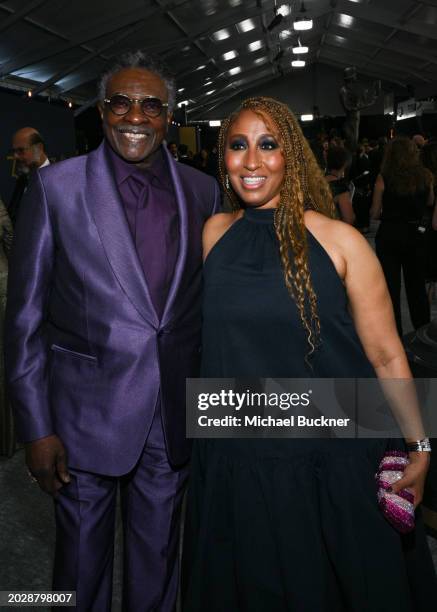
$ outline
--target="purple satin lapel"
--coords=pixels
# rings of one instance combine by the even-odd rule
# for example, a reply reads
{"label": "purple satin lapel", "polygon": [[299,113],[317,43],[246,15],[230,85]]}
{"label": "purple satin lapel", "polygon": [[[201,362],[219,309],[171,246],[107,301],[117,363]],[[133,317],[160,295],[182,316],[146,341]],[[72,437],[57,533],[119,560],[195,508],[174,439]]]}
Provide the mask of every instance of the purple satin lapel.
{"label": "purple satin lapel", "polygon": [[111,169],[102,145],[89,155],[87,166],[87,199],[103,245],[108,259],[113,271],[124,291],[143,318],[156,328],[159,326],[159,321],[151,300],[147,285],[129,229],[123,208],[112,174]]}
{"label": "purple satin lapel", "polygon": [[172,317],[172,311],[179,286],[182,279],[183,271],[186,263],[188,239],[188,228],[187,205],[185,195],[180,180],[177,165],[173,158],[168,151],[166,146],[163,150],[168,162],[169,167],[177,202],[179,217],[179,251],[175,270],[161,321],[161,326],[165,326]]}

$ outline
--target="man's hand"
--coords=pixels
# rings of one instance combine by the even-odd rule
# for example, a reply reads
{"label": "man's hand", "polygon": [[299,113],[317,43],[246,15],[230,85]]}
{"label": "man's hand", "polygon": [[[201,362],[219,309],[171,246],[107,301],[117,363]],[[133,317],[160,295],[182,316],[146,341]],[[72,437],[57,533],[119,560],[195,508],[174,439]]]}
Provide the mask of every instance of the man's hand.
{"label": "man's hand", "polygon": [[65,449],[59,437],[55,435],[51,435],[31,442],[26,445],[26,463],[30,473],[37,481],[41,489],[50,495],[55,496],[63,485],[70,483],[70,478],[67,466],[67,457]]}

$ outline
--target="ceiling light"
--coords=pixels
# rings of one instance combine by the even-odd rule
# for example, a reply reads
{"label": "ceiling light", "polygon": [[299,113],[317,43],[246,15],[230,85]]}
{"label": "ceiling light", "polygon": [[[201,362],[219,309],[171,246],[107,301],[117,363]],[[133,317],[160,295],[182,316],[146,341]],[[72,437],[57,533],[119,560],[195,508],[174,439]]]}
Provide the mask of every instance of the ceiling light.
{"label": "ceiling light", "polygon": [[347,39],[345,37],[337,35],[333,35],[334,40],[341,44],[343,44],[347,43]]}
{"label": "ceiling light", "polygon": [[208,96],[214,93],[216,90],[211,90],[205,93],[207,94],[204,95],[208,95]]}
{"label": "ceiling light", "polygon": [[339,15],[339,19],[340,25],[344,26],[345,27],[352,27],[355,21],[353,17],[345,14],[340,13]]}
{"label": "ceiling light", "polygon": [[292,49],[293,54],[304,54],[308,53],[309,49],[307,46],[302,46],[300,43],[300,41],[298,41],[298,45],[294,46]]}
{"label": "ceiling light", "polygon": [[237,74],[241,72],[241,68],[240,65],[229,70],[229,74],[232,76]]}
{"label": "ceiling light", "polygon": [[71,101],[68,102],[68,107],[71,108],[73,107],[73,105]]}
{"label": "ceiling light", "polygon": [[225,61],[228,61],[236,58],[238,54],[237,53],[235,50],[233,50],[223,54],[222,56]]}
{"label": "ceiling light", "polygon": [[278,13],[285,17],[289,15],[291,10],[289,5],[287,4],[283,4],[278,8],[277,13]]}
{"label": "ceiling light", "polygon": [[187,106],[189,104],[189,100],[186,100],[179,102],[177,105],[178,108],[182,108],[183,106]]}
{"label": "ceiling light", "polygon": [[239,6],[242,2],[242,0],[229,0],[229,3],[232,8]]}
{"label": "ceiling light", "polygon": [[306,10],[302,1],[300,10],[298,14],[298,18],[293,22],[293,28],[298,31],[310,30],[313,26],[313,21],[307,17]]}
{"label": "ceiling light", "polygon": [[32,97],[32,92],[33,91],[29,90],[27,91],[27,95],[29,98]]}
{"label": "ceiling light", "polygon": [[240,33],[244,33],[248,32],[252,30],[256,27],[254,22],[253,19],[246,19],[236,24],[237,29]]}
{"label": "ceiling light", "polygon": [[194,70],[198,71],[203,69],[206,68],[206,65],[201,65],[199,66]]}
{"label": "ceiling light", "polygon": [[212,127],[220,127],[221,125],[221,120],[210,120],[209,122],[209,126]]}
{"label": "ceiling light", "polygon": [[279,32],[279,36],[282,40],[283,39],[290,37],[292,33],[289,29],[285,29]]}
{"label": "ceiling light", "polygon": [[226,28],[222,28],[224,29],[219,30],[212,34],[212,38],[217,42],[224,40],[230,37],[230,31]]}
{"label": "ceiling light", "polygon": [[297,31],[303,31],[312,29],[313,25],[313,23],[312,19],[308,19],[304,18],[305,19],[300,19],[296,20],[293,24],[294,29]]}
{"label": "ceiling light", "polygon": [[262,48],[263,44],[261,40],[251,42],[248,46],[248,50],[251,52],[257,51],[258,50]]}
{"label": "ceiling light", "polygon": [[266,62],[267,61],[267,57],[265,56],[261,57],[260,57],[254,60],[254,64],[259,65]]}
{"label": "ceiling light", "polygon": [[214,15],[217,11],[217,6],[216,8],[215,2],[210,2],[206,4],[205,9],[205,15],[208,16]]}
{"label": "ceiling light", "polygon": [[303,67],[305,67],[306,63],[304,60],[293,60],[291,63],[292,67],[298,68]]}
{"label": "ceiling light", "polygon": [[313,114],[302,114],[300,118],[302,122],[308,121],[312,121],[314,118]]}
{"label": "ceiling light", "polygon": [[178,93],[183,93],[181,92],[185,91],[185,88],[183,87],[178,89]]}

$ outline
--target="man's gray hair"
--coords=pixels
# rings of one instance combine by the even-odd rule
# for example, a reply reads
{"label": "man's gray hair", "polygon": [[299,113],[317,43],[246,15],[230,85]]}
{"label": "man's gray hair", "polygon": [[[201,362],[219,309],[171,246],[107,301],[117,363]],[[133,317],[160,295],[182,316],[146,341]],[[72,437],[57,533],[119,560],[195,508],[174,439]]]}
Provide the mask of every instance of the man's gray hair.
{"label": "man's gray hair", "polygon": [[101,75],[98,85],[98,95],[100,100],[104,100],[106,96],[107,83],[114,75],[122,70],[130,68],[140,68],[157,74],[164,82],[167,88],[168,94],[168,110],[170,113],[174,111],[176,100],[176,83],[174,78],[165,65],[160,60],[148,55],[140,50],[124,54],[119,58],[115,64]]}

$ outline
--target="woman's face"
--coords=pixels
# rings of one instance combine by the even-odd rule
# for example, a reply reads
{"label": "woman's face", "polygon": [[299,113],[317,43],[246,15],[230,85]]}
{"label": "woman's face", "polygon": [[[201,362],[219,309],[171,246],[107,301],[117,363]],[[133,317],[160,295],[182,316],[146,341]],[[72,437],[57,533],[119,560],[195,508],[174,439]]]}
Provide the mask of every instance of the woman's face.
{"label": "woman's face", "polygon": [[230,181],[235,192],[247,206],[263,208],[275,208],[279,205],[280,193],[285,173],[285,162],[279,140],[279,136],[272,123],[270,128],[259,115],[250,110],[242,110],[230,127],[228,131],[225,150],[225,164]]}

